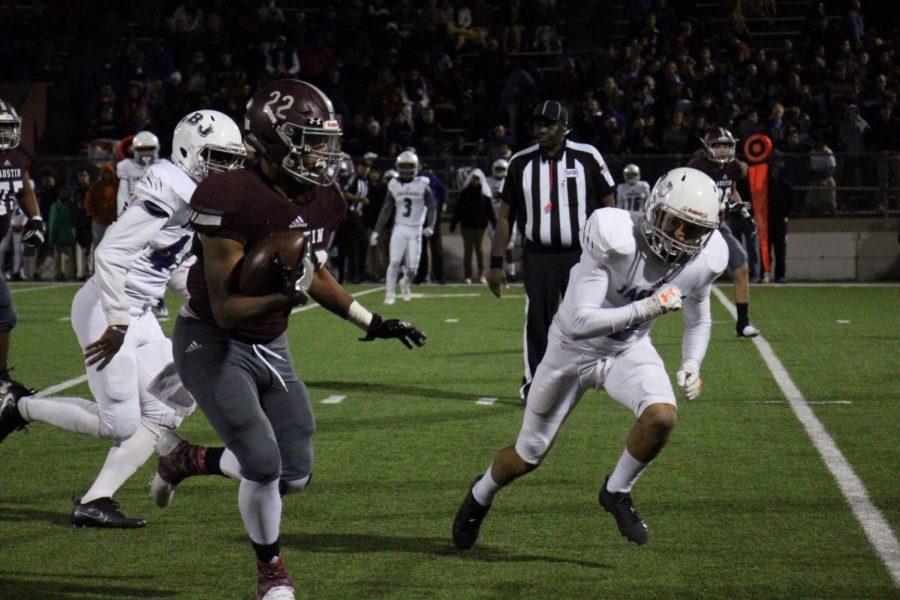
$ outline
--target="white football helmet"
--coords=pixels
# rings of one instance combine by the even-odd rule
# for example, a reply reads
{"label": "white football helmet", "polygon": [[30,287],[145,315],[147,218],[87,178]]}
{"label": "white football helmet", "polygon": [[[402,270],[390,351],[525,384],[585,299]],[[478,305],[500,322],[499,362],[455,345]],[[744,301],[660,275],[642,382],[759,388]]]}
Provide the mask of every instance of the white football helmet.
{"label": "white football helmet", "polygon": [[410,180],[416,176],[419,172],[419,160],[415,152],[408,150],[400,153],[397,157],[395,165],[401,180]]}
{"label": "white football helmet", "polygon": [[0,98],[0,151],[5,151],[18,146],[21,140],[21,119],[14,107],[9,103]]}
{"label": "white football helmet", "polygon": [[495,179],[505,178],[507,174],[508,168],[508,161],[504,159],[496,159],[492,165],[492,174]]}
{"label": "white football helmet", "polygon": [[159,142],[157,136],[148,131],[142,131],[135,135],[132,141],[133,156],[133,160],[137,163],[144,166],[148,166],[158,159],[159,155]]}
{"label": "white football helmet", "polygon": [[640,180],[640,171],[639,167],[635,164],[629,164],[624,167],[623,173],[623,177],[626,182],[636,182]]}
{"label": "white football helmet", "polygon": [[392,179],[398,177],[399,175],[398,171],[394,169],[387,169],[383,174],[382,178],[384,183],[388,183]]}
{"label": "white football helmet", "polygon": [[[719,200],[720,192],[715,182],[703,172],[692,168],[677,168],[668,172],[656,182],[647,201],[644,214],[639,223],[640,230],[651,251],[665,263],[680,265],[685,264],[702,251],[719,224]],[[680,228],[683,239],[676,239],[676,234]]]}
{"label": "white football helmet", "polygon": [[197,181],[203,180],[211,172],[225,171],[242,167],[246,153],[239,128],[233,120],[223,113],[213,110],[200,110],[185,116],[175,128],[173,136],[171,161]]}

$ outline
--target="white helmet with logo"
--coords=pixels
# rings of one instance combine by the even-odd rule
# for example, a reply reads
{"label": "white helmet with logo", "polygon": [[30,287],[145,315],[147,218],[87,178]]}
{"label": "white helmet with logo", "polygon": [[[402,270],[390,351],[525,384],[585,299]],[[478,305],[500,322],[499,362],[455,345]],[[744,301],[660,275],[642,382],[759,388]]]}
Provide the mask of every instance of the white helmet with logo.
{"label": "white helmet with logo", "polygon": [[[647,244],[652,252],[665,263],[681,265],[687,263],[705,247],[719,223],[719,189],[714,181],[704,173],[692,168],[677,168],[668,172],[655,183],[646,204],[645,213],[640,222],[640,229]],[[684,241],[677,240],[673,234],[680,226],[684,235]]]}
{"label": "white helmet with logo", "polygon": [[498,179],[506,177],[508,169],[508,161],[502,158],[494,161],[492,165],[492,174],[495,179]]}
{"label": "white helmet with logo", "polygon": [[197,181],[203,180],[209,173],[229,170],[242,167],[245,154],[240,130],[234,121],[223,113],[212,110],[200,110],[191,113],[183,118],[176,127],[173,136],[171,161]]}

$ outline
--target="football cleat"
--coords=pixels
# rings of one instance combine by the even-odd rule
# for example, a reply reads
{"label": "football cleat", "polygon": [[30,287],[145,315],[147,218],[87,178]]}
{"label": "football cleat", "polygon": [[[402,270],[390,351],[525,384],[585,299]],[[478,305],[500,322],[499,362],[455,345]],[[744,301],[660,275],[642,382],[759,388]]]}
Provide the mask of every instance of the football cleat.
{"label": "football cleat", "polygon": [[405,277],[400,280],[400,286],[401,296],[404,301],[407,302],[411,301],[412,296],[410,286],[410,281]]}
{"label": "football cleat", "polygon": [[71,522],[74,527],[117,528],[141,528],[145,526],[145,520],[125,517],[119,510],[119,503],[108,497],[103,497],[81,505],[80,498],[74,499],[74,506],[71,516]]}
{"label": "football cleat", "polygon": [[277,557],[275,561],[271,563],[264,563],[257,560],[258,574],[258,581],[257,600],[294,600],[295,596],[292,580],[287,570],[281,557]]}
{"label": "football cleat", "polygon": [[604,509],[612,514],[615,519],[621,535],[625,537],[630,541],[640,545],[647,543],[649,531],[647,526],[637,511],[630,493],[613,493],[607,490],[608,475],[599,493],[599,502]]}
{"label": "football cleat", "polygon": [[169,505],[177,485],[181,483],[185,478],[206,473],[205,458],[207,448],[191,444],[173,431],[167,429],[161,435],[157,443],[157,451],[159,455],[156,472],[150,482],[150,497],[157,506],[164,507]]}
{"label": "football cleat", "polygon": [[740,325],[736,327],[736,337],[752,338],[756,337],[761,333],[758,329],[752,325],[748,323],[748,324],[741,326]]}
{"label": "football cleat", "polygon": [[28,388],[19,382],[9,379],[0,381],[0,443],[11,433],[16,430],[24,429],[28,422],[21,414],[18,408],[18,401],[23,397],[33,395],[37,390]]}
{"label": "football cleat", "polygon": [[386,295],[383,303],[386,305],[392,305],[396,302],[396,298],[394,294],[389,294],[387,295]]}
{"label": "football cleat", "polygon": [[475,544],[479,535],[482,522],[490,510],[490,506],[483,506],[476,501],[472,493],[472,488],[483,477],[478,475],[473,482],[454,519],[452,529],[452,538],[455,547],[460,550],[467,550]]}

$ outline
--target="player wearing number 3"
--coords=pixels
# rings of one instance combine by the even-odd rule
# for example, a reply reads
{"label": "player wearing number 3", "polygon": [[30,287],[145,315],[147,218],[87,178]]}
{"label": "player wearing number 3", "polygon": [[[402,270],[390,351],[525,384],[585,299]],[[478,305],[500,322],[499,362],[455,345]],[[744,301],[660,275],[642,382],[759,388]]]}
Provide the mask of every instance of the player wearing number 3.
{"label": "player wearing number 3", "polygon": [[399,154],[396,160],[396,167],[399,175],[390,181],[386,198],[370,238],[370,245],[376,246],[380,232],[394,213],[394,223],[389,246],[389,264],[386,276],[386,291],[384,303],[389,305],[394,304],[398,272],[405,257],[402,268],[403,275],[400,281],[401,294],[404,301],[411,300],[410,280],[418,268],[421,251],[421,237],[430,238],[433,234],[437,215],[429,186],[430,181],[427,177],[419,176],[419,159],[413,151],[404,151]]}
{"label": "player wearing number 3", "polygon": [[686,398],[693,399],[701,392],[700,366],[708,346],[711,330],[709,299],[711,284],[727,266],[728,250],[718,231],[719,193],[714,181],[700,171],[681,167],[669,172],[654,185],[643,218],[634,221],[627,211],[615,208],[599,208],[588,220],[582,232],[580,261],[572,270],[564,299],[550,327],[548,348],[536,372],[528,397],[522,426],[515,445],[502,449],[484,474],[475,480],[457,514],[452,527],[453,542],[459,550],[472,547],[496,493],[505,485],[537,468],[550,450],[563,423],[587,389],[604,389],[613,399],[634,411],[637,420],[627,437],[626,446],[616,466],[600,490],[599,503],[614,516],[621,534],[636,544],[646,543],[649,531],[634,506],[630,492],[636,480],[665,445],[676,423],[676,399],[662,361],[648,334],[657,317],[684,308],[684,325],[681,362],[675,380]]}

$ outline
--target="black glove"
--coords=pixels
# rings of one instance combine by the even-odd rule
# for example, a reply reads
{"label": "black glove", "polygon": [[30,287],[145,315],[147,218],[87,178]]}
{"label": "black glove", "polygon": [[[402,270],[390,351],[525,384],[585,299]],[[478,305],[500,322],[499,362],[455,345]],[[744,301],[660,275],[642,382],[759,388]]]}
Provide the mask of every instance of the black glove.
{"label": "black glove", "polygon": [[23,229],[23,235],[22,240],[24,244],[35,247],[43,245],[46,237],[45,232],[45,226],[43,220],[38,218],[32,218],[28,220]]}
{"label": "black glove", "polygon": [[396,319],[383,320],[379,314],[374,314],[367,330],[367,334],[365,338],[358,338],[362,341],[371,341],[377,338],[385,339],[396,338],[400,340],[407,348],[412,349],[411,342],[420,347],[425,345],[427,338],[425,334],[410,323]]}
{"label": "black glove", "polygon": [[275,253],[273,259],[281,274],[282,278],[282,284],[279,292],[290,299],[292,306],[301,305],[305,305],[309,298],[307,291],[309,284],[304,263],[301,261],[299,264],[291,266],[285,264],[284,260],[280,253]]}

